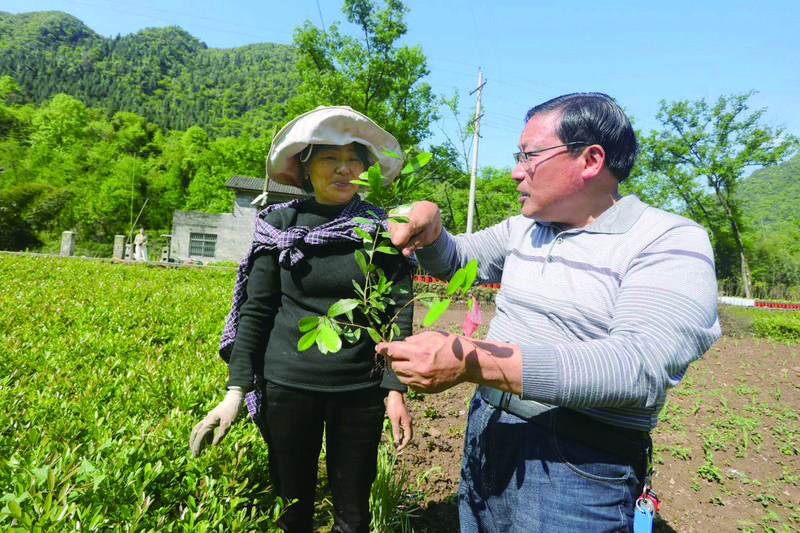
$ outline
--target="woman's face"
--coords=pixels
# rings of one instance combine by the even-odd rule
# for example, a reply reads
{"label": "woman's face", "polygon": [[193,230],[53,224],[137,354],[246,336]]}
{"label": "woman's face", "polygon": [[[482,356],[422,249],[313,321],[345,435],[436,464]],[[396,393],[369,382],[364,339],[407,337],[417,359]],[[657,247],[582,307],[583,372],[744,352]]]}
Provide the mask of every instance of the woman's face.
{"label": "woman's face", "polygon": [[306,172],[310,177],[316,199],[320,204],[331,205],[343,204],[349,202],[357,191],[358,186],[350,182],[364,172],[364,165],[353,145],[353,144],[342,146],[335,146],[321,147],[314,150],[311,160],[305,164]]}

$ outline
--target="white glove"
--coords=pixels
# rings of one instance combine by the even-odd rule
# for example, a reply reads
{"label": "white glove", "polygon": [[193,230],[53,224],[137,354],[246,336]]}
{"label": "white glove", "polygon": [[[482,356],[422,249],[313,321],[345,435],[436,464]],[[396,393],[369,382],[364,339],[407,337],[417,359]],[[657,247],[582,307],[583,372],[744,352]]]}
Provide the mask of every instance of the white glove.
{"label": "white glove", "polygon": [[217,445],[227,433],[230,427],[236,419],[242,406],[244,398],[244,390],[240,387],[231,386],[228,390],[224,399],[212,410],[206,416],[202,421],[195,425],[191,433],[189,446],[193,457],[197,457],[207,444]]}

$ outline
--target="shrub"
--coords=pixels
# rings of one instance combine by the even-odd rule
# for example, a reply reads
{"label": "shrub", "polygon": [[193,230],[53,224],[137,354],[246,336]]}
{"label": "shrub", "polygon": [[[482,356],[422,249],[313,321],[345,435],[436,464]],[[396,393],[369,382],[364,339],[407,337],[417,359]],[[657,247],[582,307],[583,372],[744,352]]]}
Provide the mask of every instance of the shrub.
{"label": "shrub", "polygon": [[275,528],[265,463],[259,434],[246,424],[237,424],[223,446],[210,450],[198,459],[190,459],[187,442],[192,424],[217,401],[224,386],[225,366],[215,353],[234,275],[231,271],[188,269],[162,269],[95,261],[0,254],[0,344],[3,348],[0,375],[0,530],[80,531],[235,531]]}

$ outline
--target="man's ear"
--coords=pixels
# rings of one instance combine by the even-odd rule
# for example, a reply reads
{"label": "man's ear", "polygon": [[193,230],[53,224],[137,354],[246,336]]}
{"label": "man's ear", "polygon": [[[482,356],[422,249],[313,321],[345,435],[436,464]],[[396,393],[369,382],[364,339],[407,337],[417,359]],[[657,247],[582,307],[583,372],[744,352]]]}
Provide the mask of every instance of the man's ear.
{"label": "man's ear", "polygon": [[605,152],[602,146],[598,144],[594,144],[587,147],[583,152],[581,156],[583,164],[582,174],[582,178],[589,179],[598,175],[603,169],[605,165]]}

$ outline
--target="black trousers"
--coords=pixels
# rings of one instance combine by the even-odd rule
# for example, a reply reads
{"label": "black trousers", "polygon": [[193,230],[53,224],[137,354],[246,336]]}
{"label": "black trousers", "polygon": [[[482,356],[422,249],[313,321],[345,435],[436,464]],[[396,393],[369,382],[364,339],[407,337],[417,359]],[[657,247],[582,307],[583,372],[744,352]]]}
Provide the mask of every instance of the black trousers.
{"label": "black trousers", "polygon": [[296,389],[267,382],[263,385],[261,415],[265,422],[270,474],[278,494],[286,501],[298,500],[288,507],[279,524],[286,531],[292,533],[312,533],[318,463],[324,429],[326,441],[326,462],[334,512],[333,532],[355,533],[368,532],[371,519],[369,508],[370,489],[376,475],[377,451],[380,440],[385,409],[384,402],[386,391],[378,387],[345,393],[325,393]]}

